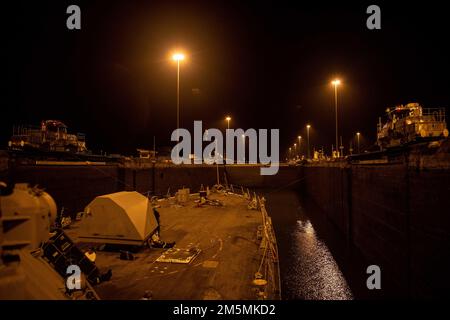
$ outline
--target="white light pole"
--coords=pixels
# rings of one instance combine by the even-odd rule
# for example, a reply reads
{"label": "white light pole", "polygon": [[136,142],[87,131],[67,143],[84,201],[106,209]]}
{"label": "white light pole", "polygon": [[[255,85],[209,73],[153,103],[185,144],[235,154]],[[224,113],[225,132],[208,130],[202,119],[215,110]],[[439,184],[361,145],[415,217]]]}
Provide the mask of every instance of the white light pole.
{"label": "white light pole", "polygon": [[[226,116],[225,120],[227,121],[227,129],[230,129],[230,124],[231,118],[230,116]],[[227,153],[228,152],[224,151],[225,159],[227,158]],[[226,139],[226,135],[227,135],[225,131],[225,137]]]}
{"label": "white light pole", "polygon": [[227,129],[230,129],[230,124],[231,118],[232,117],[228,116],[224,119],[227,121]]}
{"label": "white light pole", "polygon": [[357,145],[358,155],[360,152],[360,132],[358,132],[356,133],[357,137]]}
{"label": "white light pole", "polygon": [[185,57],[184,54],[180,53],[175,53],[174,55],[173,53],[172,59],[177,62],[177,129],[179,129],[179,123],[180,117],[179,106],[180,98],[179,100],[180,78],[180,61],[184,60]]}
{"label": "white light pole", "polygon": [[302,137],[300,136],[298,136],[299,146],[299,150],[298,154],[300,157],[301,153],[301,141]]}
{"label": "white light pole", "polygon": [[310,148],[309,131],[311,126],[308,123],[306,127],[307,127],[307,156],[309,160],[310,158]]}
{"label": "white light pole", "polygon": [[339,154],[338,147],[339,143],[338,140],[338,109],[337,92],[337,88],[341,83],[342,82],[338,79],[336,79],[331,82],[334,87],[335,103],[335,128],[336,132],[335,135],[336,143],[336,150]]}
{"label": "white light pole", "polygon": [[[179,95],[180,87],[180,61],[184,60],[185,56],[181,53],[177,53],[173,54],[172,59],[177,62],[177,143],[179,140],[179,135],[180,119],[179,105],[180,101]],[[179,157],[179,153],[178,144],[177,145],[177,157]]]}

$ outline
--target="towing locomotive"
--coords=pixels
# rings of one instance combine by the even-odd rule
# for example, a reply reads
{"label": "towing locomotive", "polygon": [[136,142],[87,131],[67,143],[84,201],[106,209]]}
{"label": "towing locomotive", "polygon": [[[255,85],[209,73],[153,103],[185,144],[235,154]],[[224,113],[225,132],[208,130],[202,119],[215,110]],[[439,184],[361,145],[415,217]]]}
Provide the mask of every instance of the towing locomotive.
{"label": "towing locomotive", "polygon": [[13,134],[8,144],[9,150],[29,150],[50,151],[54,151],[78,153],[83,153],[87,152],[85,135],[81,133],[73,134],[68,133],[67,126],[62,122],[58,120],[42,120],[40,127],[32,126],[19,126],[13,128]]}
{"label": "towing locomotive", "polygon": [[405,105],[399,105],[393,108],[386,109],[386,120],[383,124],[380,117],[377,129],[377,144],[381,150],[391,147],[399,146],[419,141],[440,139],[448,137],[449,132],[446,126],[445,115],[445,108],[424,108],[418,103],[409,103]]}

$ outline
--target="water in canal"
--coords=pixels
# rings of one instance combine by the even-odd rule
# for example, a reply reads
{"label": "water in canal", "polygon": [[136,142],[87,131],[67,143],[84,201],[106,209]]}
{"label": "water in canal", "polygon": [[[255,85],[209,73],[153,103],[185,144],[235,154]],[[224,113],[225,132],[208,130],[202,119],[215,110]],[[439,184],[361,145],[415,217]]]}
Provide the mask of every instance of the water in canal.
{"label": "water in canal", "polygon": [[330,299],[337,300],[354,298],[354,294],[350,288],[349,282],[353,279],[346,279],[340,265],[344,266],[347,262],[346,242],[335,228],[329,224],[314,204],[310,203],[295,190],[262,190],[267,200],[267,207],[272,218],[277,238],[279,249],[283,299]]}

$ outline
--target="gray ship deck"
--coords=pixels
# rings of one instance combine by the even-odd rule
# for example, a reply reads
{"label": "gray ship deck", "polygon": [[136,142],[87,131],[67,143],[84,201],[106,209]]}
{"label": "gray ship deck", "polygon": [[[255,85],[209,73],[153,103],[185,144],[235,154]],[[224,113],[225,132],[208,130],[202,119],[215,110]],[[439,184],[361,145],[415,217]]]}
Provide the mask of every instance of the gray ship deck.
{"label": "gray ship deck", "polygon": [[[165,200],[158,202],[161,206],[158,210],[161,217],[161,239],[167,242],[176,241],[175,249],[187,249],[195,247],[202,251],[188,264],[155,261],[166,249],[143,249],[134,255],[137,259],[133,261],[120,260],[118,252],[97,251],[97,266],[101,269],[112,269],[113,275],[110,281],[104,282],[94,288],[102,299],[140,299],[146,291],[150,291],[154,300],[172,299],[257,299],[257,291],[252,282],[260,264],[263,251],[260,247],[261,240],[257,240],[257,229],[262,223],[262,216],[260,210],[251,210],[247,208],[248,200],[239,195],[214,193],[208,198],[220,200],[224,206],[206,205],[198,208],[194,201],[198,196],[191,196],[189,201],[182,206],[174,204],[174,200]],[[68,234],[76,241],[76,225],[69,230]]]}

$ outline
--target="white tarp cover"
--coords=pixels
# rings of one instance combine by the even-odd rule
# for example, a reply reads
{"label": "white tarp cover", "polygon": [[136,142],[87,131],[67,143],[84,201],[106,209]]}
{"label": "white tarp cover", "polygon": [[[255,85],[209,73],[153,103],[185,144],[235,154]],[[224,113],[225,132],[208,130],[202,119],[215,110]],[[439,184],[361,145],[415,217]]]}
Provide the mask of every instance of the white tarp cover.
{"label": "white tarp cover", "polygon": [[83,217],[80,224],[79,235],[80,238],[88,238],[93,241],[109,243],[120,243],[127,244],[140,243],[147,239],[157,228],[157,223],[153,213],[151,204],[148,198],[137,192],[128,192],[124,191],[116,193],[98,196],[85,208]]}

